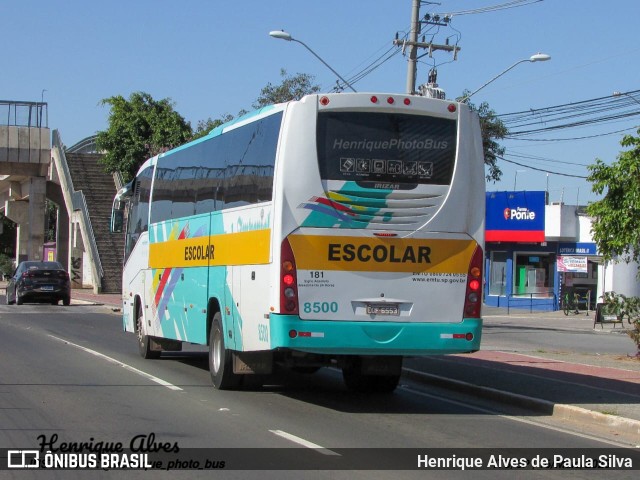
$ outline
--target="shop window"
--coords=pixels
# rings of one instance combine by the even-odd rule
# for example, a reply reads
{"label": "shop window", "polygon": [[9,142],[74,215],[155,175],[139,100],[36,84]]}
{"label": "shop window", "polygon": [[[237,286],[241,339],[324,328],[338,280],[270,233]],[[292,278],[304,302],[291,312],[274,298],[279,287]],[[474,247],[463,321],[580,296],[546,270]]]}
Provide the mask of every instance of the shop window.
{"label": "shop window", "polygon": [[555,256],[543,253],[537,253],[533,254],[515,254],[516,263],[514,273],[514,293],[519,295],[526,294],[552,294],[554,286],[554,270]]}
{"label": "shop window", "polygon": [[489,284],[489,295],[506,296],[507,269],[507,252],[491,252],[491,254]]}

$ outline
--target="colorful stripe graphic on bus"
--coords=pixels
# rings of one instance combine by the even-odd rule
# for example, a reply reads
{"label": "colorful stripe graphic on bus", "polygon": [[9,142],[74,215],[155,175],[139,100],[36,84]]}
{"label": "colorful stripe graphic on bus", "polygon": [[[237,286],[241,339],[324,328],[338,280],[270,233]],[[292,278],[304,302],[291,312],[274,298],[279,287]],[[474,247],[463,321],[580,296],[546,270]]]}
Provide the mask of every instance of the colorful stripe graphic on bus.
{"label": "colorful stripe graphic on bus", "polygon": [[328,190],[325,197],[313,196],[307,202],[301,203],[298,207],[313,211],[302,223],[302,227],[327,227],[350,228],[365,228],[374,218],[378,222],[386,223],[393,218],[393,211],[381,212],[382,209],[388,208],[386,197],[393,191],[382,189],[366,189],[361,187],[354,182],[345,182],[339,190]]}
{"label": "colorful stripe graphic on bus", "polygon": [[192,217],[182,221],[164,222],[152,225],[150,231],[149,260],[152,277],[150,282],[148,296],[153,299],[150,305],[156,329],[163,337],[197,343],[206,343],[206,330],[199,326],[205,321],[209,298],[219,299],[226,327],[234,332],[230,347],[243,349],[242,318],[234,300],[231,285],[231,268],[235,265],[267,265],[270,260],[270,216],[255,211],[251,216],[204,215]]}

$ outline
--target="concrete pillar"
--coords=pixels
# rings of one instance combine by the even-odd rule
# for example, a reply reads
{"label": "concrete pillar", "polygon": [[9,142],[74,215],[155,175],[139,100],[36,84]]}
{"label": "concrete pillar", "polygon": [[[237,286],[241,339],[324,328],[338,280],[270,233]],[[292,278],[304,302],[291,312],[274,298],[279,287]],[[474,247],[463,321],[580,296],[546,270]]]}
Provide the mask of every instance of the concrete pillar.
{"label": "concrete pillar", "polygon": [[57,260],[64,266],[67,271],[70,271],[70,265],[68,264],[69,256],[69,216],[64,205],[58,205],[58,209],[56,233],[56,254]]}
{"label": "concrete pillar", "polygon": [[69,252],[70,256],[69,261],[69,271],[72,288],[83,288],[83,266],[84,248],[80,226],[77,222],[69,222],[69,230],[71,239]]}
{"label": "concrete pillar", "polygon": [[5,202],[5,216],[17,224],[16,233],[16,264],[24,260],[28,260],[29,214],[29,208],[28,201],[19,201],[9,200]]}
{"label": "concrete pillar", "polygon": [[67,211],[61,187],[57,182],[47,181],[46,186],[46,193],[47,199],[57,205],[58,209],[57,215],[56,238],[56,260],[62,264],[68,272],[71,272],[69,252],[70,240],[70,235],[69,214]]}
{"label": "concrete pillar", "polygon": [[28,214],[29,220],[29,229],[28,248],[27,246],[29,260],[42,260],[42,253],[45,235],[45,218],[46,180],[44,177],[31,177],[28,184],[29,206]]}

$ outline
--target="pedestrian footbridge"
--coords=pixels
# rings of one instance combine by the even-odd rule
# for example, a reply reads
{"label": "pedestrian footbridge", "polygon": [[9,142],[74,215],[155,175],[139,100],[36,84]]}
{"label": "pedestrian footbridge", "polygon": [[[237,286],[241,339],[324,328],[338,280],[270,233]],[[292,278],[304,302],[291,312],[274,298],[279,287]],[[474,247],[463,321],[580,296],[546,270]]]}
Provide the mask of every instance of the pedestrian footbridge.
{"label": "pedestrian footbridge", "polygon": [[[58,132],[49,130],[47,103],[40,102],[0,101],[0,210],[4,210],[5,216],[17,224],[16,263],[25,260],[57,260],[67,268],[75,288],[92,288],[96,292],[116,292],[120,290],[122,234],[109,234],[107,226],[111,202],[120,185],[117,177],[104,173],[98,163],[100,156],[95,150],[95,136],[68,149],[63,145]],[[53,202],[58,208],[56,248],[53,255],[44,249],[45,239],[45,200]],[[96,229],[92,228],[92,219]]]}

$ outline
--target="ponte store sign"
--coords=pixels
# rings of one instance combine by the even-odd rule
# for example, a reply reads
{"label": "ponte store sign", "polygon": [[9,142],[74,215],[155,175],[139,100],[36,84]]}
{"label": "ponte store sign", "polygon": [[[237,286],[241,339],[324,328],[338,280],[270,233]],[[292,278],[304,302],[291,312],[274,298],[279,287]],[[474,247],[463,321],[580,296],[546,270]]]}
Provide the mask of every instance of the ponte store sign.
{"label": "ponte store sign", "polygon": [[486,192],[486,224],[485,241],[490,242],[545,242],[545,236],[545,191],[523,191],[519,192]]}

